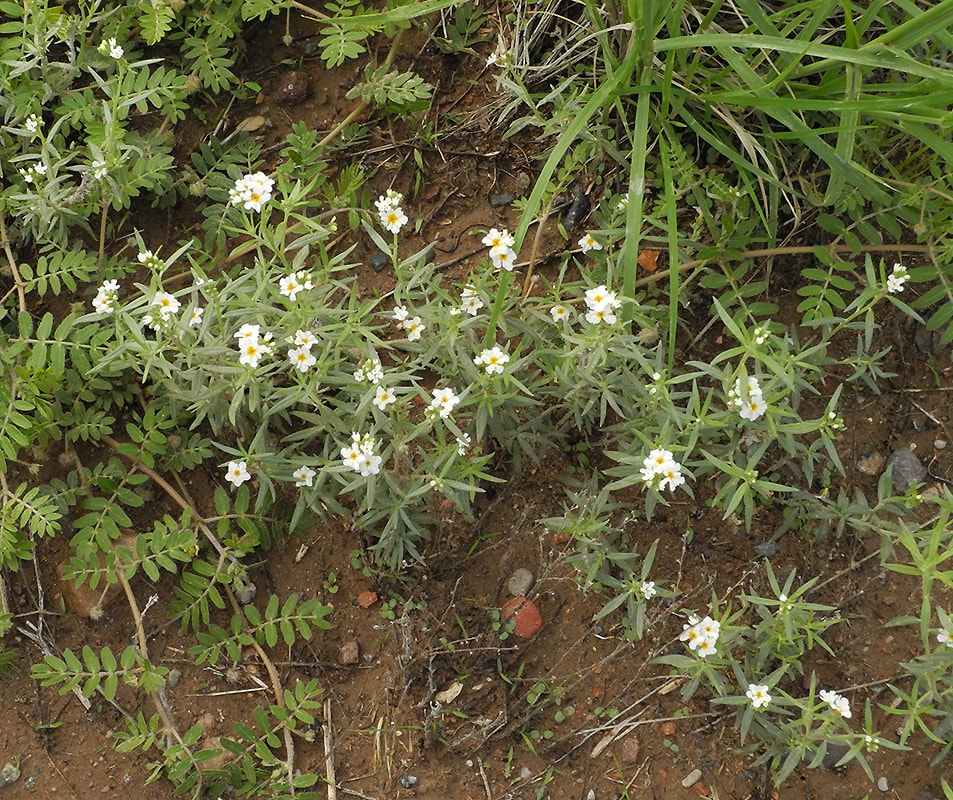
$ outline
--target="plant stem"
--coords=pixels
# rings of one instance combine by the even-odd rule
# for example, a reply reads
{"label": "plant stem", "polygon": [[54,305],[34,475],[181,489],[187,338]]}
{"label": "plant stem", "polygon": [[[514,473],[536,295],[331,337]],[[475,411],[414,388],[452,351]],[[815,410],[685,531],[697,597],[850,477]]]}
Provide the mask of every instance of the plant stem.
{"label": "plant stem", "polygon": [[7,262],[12,274],[18,298],[19,307],[21,312],[27,312],[27,307],[25,297],[24,284],[18,270],[17,264],[11,249],[5,220],[6,216],[4,212],[0,211],[0,246],[2,246],[7,259]]}

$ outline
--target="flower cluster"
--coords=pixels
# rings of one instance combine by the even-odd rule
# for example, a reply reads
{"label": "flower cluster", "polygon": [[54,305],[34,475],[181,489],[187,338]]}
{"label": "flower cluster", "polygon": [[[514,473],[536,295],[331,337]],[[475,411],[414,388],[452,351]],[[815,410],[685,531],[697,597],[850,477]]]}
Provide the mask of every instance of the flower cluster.
{"label": "flower cluster", "polygon": [[154,254],[152,250],[145,250],[137,254],[137,261],[141,264],[152,270],[160,268],[163,262]]}
{"label": "flower cluster", "polygon": [[[298,329],[293,337],[288,338],[287,342],[293,346],[287,353],[289,361],[302,373],[306,373],[316,362],[316,358],[310,350],[317,340],[316,336],[309,330],[302,330]],[[243,326],[247,335],[241,338],[248,340],[255,339],[255,343],[261,346],[253,334],[257,335],[257,326]]]}
{"label": "flower cluster", "polygon": [[243,324],[234,336],[238,341],[238,347],[240,354],[239,362],[254,369],[259,366],[261,358],[271,353],[269,342],[272,334],[267,334],[263,337],[260,336],[260,326],[256,324]]}
{"label": "flower cluster", "polygon": [[404,198],[401,193],[388,189],[385,195],[380,196],[375,203],[381,225],[387,230],[396,235],[407,222],[408,218],[400,206]]}
{"label": "flower cluster", "polygon": [[685,482],[685,478],[681,473],[681,465],[675,461],[672,452],[665,449],[654,449],[643,459],[643,466],[640,471],[643,480],[646,486],[658,489],[668,488],[673,491]]}
{"label": "flower cluster", "polygon": [[578,245],[581,249],[583,253],[587,253],[593,250],[603,250],[602,246],[590,233],[586,233],[578,242]]}
{"label": "flower cluster", "polygon": [[362,364],[353,374],[354,379],[359,382],[367,381],[372,384],[379,384],[382,380],[384,376],[383,368],[379,359],[367,359]]}
{"label": "flower cluster", "polygon": [[260,212],[263,205],[271,199],[274,181],[264,173],[258,172],[252,174],[248,174],[237,180],[233,188],[229,190],[229,202],[236,205],[242,204],[244,209]]}
{"label": "flower cluster", "polygon": [[94,309],[99,313],[105,314],[114,312],[115,308],[114,304],[118,297],[119,285],[117,281],[113,280],[106,280],[100,287],[95,297],[92,302]]}
{"label": "flower cluster", "polygon": [[487,57],[486,64],[489,67],[497,66],[503,68],[508,68],[512,62],[512,58],[509,52],[505,51],[501,42],[499,49],[495,50]]}
{"label": "flower cluster", "polygon": [[585,319],[591,324],[614,324],[617,319],[614,311],[621,307],[621,303],[615,293],[607,289],[604,284],[585,291],[585,300],[588,310]]}
{"label": "flower cluster", "polygon": [[375,453],[379,443],[369,434],[362,435],[357,432],[352,432],[352,442],[350,446],[341,449],[341,455],[345,465],[364,476],[377,475],[383,458]]}
{"label": "flower cluster", "polygon": [[851,718],[852,714],[849,706],[849,702],[847,698],[837,693],[830,690],[820,690],[819,695],[820,699],[828,704],[830,708],[840,714],[840,716],[846,719]]}
{"label": "flower cluster", "polygon": [[753,708],[757,710],[765,707],[771,702],[772,698],[768,691],[768,685],[762,685],[750,684],[747,689],[746,696],[750,699]]}
{"label": "flower cluster", "polygon": [[114,37],[110,37],[99,44],[98,51],[104,55],[108,55],[116,60],[120,59],[124,54],[123,48],[119,45]]}
{"label": "flower cluster", "polygon": [[490,248],[490,257],[494,267],[508,271],[513,271],[517,253],[514,251],[515,239],[506,229],[500,230],[493,228],[482,238],[482,243]]}
{"label": "flower cluster", "polygon": [[311,290],[313,285],[309,274],[303,271],[297,271],[283,277],[279,282],[280,292],[283,296],[288,297],[290,301],[294,302],[298,294],[303,291]]}
{"label": "flower cluster", "polygon": [[426,326],[423,325],[420,316],[415,316],[411,317],[406,307],[402,306],[396,306],[393,310],[394,319],[399,322],[407,334],[408,341],[416,341],[420,339],[422,333]]}
{"label": "flower cluster", "polygon": [[151,303],[151,308],[154,309],[145,315],[144,320],[145,324],[154,329],[158,328],[162,325],[171,322],[182,306],[180,302],[174,295],[164,291],[160,291],[155,294]]}
{"label": "flower cluster", "polygon": [[440,417],[445,419],[449,417],[455,406],[460,402],[460,397],[456,395],[453,389],[448,387],[448,388],[434,390],[432,393],[432,399],[430,405],[430,409],[437,413]]}
{"label": "flower cluster", "polygon": [[47,167],[43,162],[38,162],[25,169],[20,168],[19,172],[25,182],[29,184],[34,183],[35,179],[46,174],[47,172]]}
{"label": "flower cluster", "polygon": [[894,263],[891,274],[887,276],[886,285],[887,291],[892,294],[896,294],[903,291],[904,285],[909,278],[909,274],[907,268],[899,263]]}
{"label": "flower cluster", "polygon": [[733,388],[728,394],[729,405],[736,407],[741,418],[751,421],[756,420],[764,414],[767,408],[758,380],[754,377],[748,377],[746,385],[742,386],[741,378],[737,379]]}
{"label": "flower cluster", "polygon": [[24,124],[25,129],[31,134],[35,135],[39,132],[40,124],[40,119],[35,113],[31,113],[25,121]]}
{"label": "flower cluster", "polygon": [[683,625],[683,632],[679,635],[679,639],[688,643],[689,648],[702,658],[712,655],[716,652],[716,644],[720,634],[720,623],[709,616],[699,619],[696,615],[691,615],[687,624]]}
{"label": "flower cluster", "polygon": [[469,316],[476,316],[479,310],[484,307],[484,303],[477,293],[473,286],[467,284],[461,292],[461,310],[466,312]]}
{"label": "flower cluster", "polygon": [[488,349],[484,349],[480,355],[474,358],[474,363],[479,366],[484,366],[487,374],[503,373],[505,364],[509,362],[510,356],[506,353],[498,346]]}

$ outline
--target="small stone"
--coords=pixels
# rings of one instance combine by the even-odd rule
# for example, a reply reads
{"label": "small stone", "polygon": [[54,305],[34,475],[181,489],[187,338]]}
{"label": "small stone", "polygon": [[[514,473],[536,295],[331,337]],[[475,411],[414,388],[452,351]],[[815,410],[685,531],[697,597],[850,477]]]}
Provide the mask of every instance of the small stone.
{"label": "small stone", "polygon": [[175,688],[181,680],[182,674],[181,670],[174,668],[169,671],[166,681],[169,688]]}
{"label": "small stone", "polygon": [[527,594],[534,584],[535,577],[530,570],[523,568],[519,568],[514,570],[507,582],[507,588],[509,593],[514,597]]}
{"label": "small stone", "polygon": [[620,751],[620,757],[623,763],[632,764],[638,762],[640,751],[640,741],[636,735],[630,733],[623,741]]}
{"label": "small stone", "polygon": [[375,272],[379,273],[391,265],[391,256],[382,252],[378,252],[370,257],[370,265]]}
{"label": "small stone", "polygon": [[881,452],[873,451],[860,456],[857,460],[856,465],[856,469],[864,475],[873,476],[880,474],[885,462],[885,458]]}
{"label": "small stone", "polygon": [[352,666],[359,663],[360,655],[359,643],[353,640],[344,643],[339,650],[339,663],[344,666]]}
{"label": "small stone", "polygon": [[419,782],[418,778],[413,775],[405,773],[399,777],[398,781],[401,786],[406,789],[412,789],[416,788]]}
{"label": "small stone", "polygon": [[507,206],[513,203],[514,199],[515,199],[513,195],[508,193],[498,193],[490,196],[489,203],[491,207],[496,208]]}
{"label": "small stone", "polygon": [[562,213],[561,220],[564,226],[567,230],[571,230],[581,224],[588,215],[591,208],[591,204],[588,196],[585,191],[579,184],[574,184],[572,192],[570,202]]}
{"label": "small stone", "polygon": [[0,787],[14,783],[20,778],[20,771],[19,762],[7,762],[0,772]]}
{"label": "small stone", "polygon": [[357,604],[362,608],[366,609],[371,607],[378,601],[379,597],[376,592],[368,590],[360,593],[356,599]]}
{"label": "small stone", "polygon": [[748,768],[743,770],[742,774],[745,779],[749,781],[755,780],[757,776],[757,772],[755,770]]}
{"label": "small stone", "polygon": [[676,723],[673,721],[668,721],[661,724],[661,732],[663,736],[669,737],[675,734],[676,730]]}
{"label": "small stone", "polygon": [[257,592],[257,587],[252,581],[247,584],[236,584],[235,591],[236,599],[243,605],[249,605],[253,600]]}
{"label": "small stone", "polygon": [[833,770],[841,760],[849,751],[849,747],[837,744],[832,744],[827,747],[826,753],[822,761],[822,767]]}
{"label": "small stone", "polygon": [[304,73],[297,71],[290,71],[284,75],[273,93],[272,98],[275,102],[281,105],[292,105],[302,102],[310,96],[312,89],[310,81]]}
{"label": "small stone", "polygon": [[681,783],[683,787],[688,788],[692,786],[700,780],[702,775],[701,770],[696,768],[691,771],[682,781]]}
{"label": "small stone", "polygon": [[590,789],[587,794],[586,799],[587,800],[596,800],[596,795],[594,790]]}
{"label": "small stone", "polygon": [[753,547],[755,554],[760,557],[771,558],[777,553],[778,547],[777,542],[773,540],[769,540],[758,544]]}
{"label": "small stone", "polygon": [[894,490],[900,492],[906,492],[912,483],[921,483],[927,476],[927,470],[911,449],[904,447],[894,451],[887,460],[887,468],[892,468],[892,482]]}
{"label": "small stone", "polygon": [[880,777],[877,782],[878,789],[882,792],[887,792],[889,789],[889,783],[887,777]]}
{"label": "small stone", "polygon": [[943,439],[936,439],[933,444],[934,448],[938,450],[942,450],[946,448],[947,444],[947,441]]}
{"label": "small stone", "polygon": [[529,779],[532,775],[532,771],[527,767],[523,766],[520,771],[520,779],[525,781]]}
{"label": "small stone", "polygon": [[534,637],[543,626],[542,616],[536,603],[522,595],[512,598],[503,605],[501,612],[502,621],[507,622],[512,619],[515,623],[513,634],[520,638],[529,639]]}

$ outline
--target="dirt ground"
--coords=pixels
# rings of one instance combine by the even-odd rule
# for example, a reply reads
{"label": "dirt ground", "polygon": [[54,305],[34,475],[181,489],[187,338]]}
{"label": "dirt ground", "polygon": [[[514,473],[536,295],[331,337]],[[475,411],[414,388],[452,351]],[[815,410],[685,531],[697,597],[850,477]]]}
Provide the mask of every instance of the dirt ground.
{"label": "dirt ground", "polygon": [[[539,521],[564,512],[563,480],[580,467],[568,453],[485,494],[476,522],[467,523],[450,514],[440,521],[426,562],[394,580],[377,582],[355,567],[351,556],[361,543],[344,525],[323,524],[267,553],[253,575],[260,592],[315,597],[333,606],[332,627],[305,646],[271,652],[285,686],[317,677],[327,689],[336,779],[343,795],[367,798],[463,799],[546,798],[764,799],[885,797],[900,800],[934,800],[951,765],[929,766],[937,750],[914,737],[910,751],[881,750],[869,758],[881,790],[860,768],[799,770],[778,790],[740,747],[729,715],[714,713],[701,693],[686,703],[666,670],[650,660],[675,649],[685,613],[735,588],[764,590],[763,569],[753,547],[771,536],[778,522],[765,510],[750,535],[698,502],[675,502],[648,524],[632,520],[631,533],[645,545],[660,538],[654,573],[675,584],[677,596],[653,606],[645,639],[631,644],[614,623],[591,621],[605,600],[582,592],[566,559],[571,546]],[[480,56],[442,54],[421,35],[407,37],[397,67],[413,67],[437,87],[433,121],[452,111],[462,119],[456,131],[426,143],[419,135],[427,124],[381,121],[358,157],[382,187],[410,185],[415,147],[423,157],[425,181],[406,211],[423,226],[403,243],[409,253],[432,241],[448,275],[460,279],[468,268],[466,231],[475,224],[516,226],[516,211],[489,205],[491,194],[523,194],[544,148],[530,137],[503,142],[493,122],[493,83]],[[110,733],[125,726],[120,711],[101,700],[85,711],[74,695],[41,688],[29,678],[29,664],[41,657],[30,641],[19,638],[21,656],[4,678],[0,702],[0,761],[20,762],[20,781],[0,789],[0,797],[167,799],[173,790],[164,779],[145,785],[150,769],[146,756],[116,754]],[[804,667],[824,684],[850,690],[853,708],[892,701],[887,685],[920,650],[916,633],[883,623],[919,607],[920,581],[883,570],[875,556],[880,539],[841,538],[818,542],[793,532],[783,537],[772,563],[775,572],[822,579],[811,600],[836,606],[845,621],[828,640],[838,657],[814,651]],[[932,475],[953,480],[949,442],[951,373],[949,352],[926,355],[915,347],[913,329],[897,318],[883,328],[895,377],[876,395],[853,385],[842,404],[846,426],[838,445],[849,474],[842,484],[873,493],[877,477],[855,469],[866,456],[913,444]],[[247,37],[245,75],[265,87],[258,103],[231,107],[225,128],[255,114],[269,121],[262,133],[265,151],[278,146],[294,120],[326,131],[352,107],[344,95],[365,66],[354,62],[331,72],[305,53],[313,30],[299,21],[290,48],[279,44],[284,23],[254,28]],[[197,667],[185,654],[193,639],[155,613],[147,619],[151,657],[182,675],[168,697],[179,729],[202,720],[208,736],[230,736],[233,722],[250,719],[254,706],[269,703],[253,653],[225,670]],[[84,619],[64,607],[55,567],[69,555],[63,539],[40,542],[36,575],[28,567],[9,577],[12,604],[21,610],[36,608],[38,585],[46,590],[47,624],[59,647],[125,647],[135,635],[125,603],[114,596],[101,620]],[[494,614],[509,597],[507,583],[518,568],[536,576],[530,593],[546,624],[532,640],[502,639],[493,628]],[[150,210],[147,243],[173,242],[190,227],[181,209],[163,217]],[[314,741],[297,743],[298,768],[325,774],[323,732]],[[393,277],[367,268],[361,274],[363,292],[386,292]],[[200,507],[210,503],[211,472],[193,474],[191,490]],[[183,155],[211,129],[192,122],[177,133]],[[137,596],[171,598],[171,582],[151,587],[141,575],[132,586]],[[309,88],[301,102],[277,103],[289,83],[303,75]],[[128,713],[152,713],[139,697],[120,691],[119,702]],[[877,710],[874,725],[892,738],[897,719]],[[178,514],[158,498],[149,513]],[[534,703],[527,701],[542,681],[549,691]],[[702,776],[688,788],[682,781],[697,768]],[[775,302],[786,297],[779,273]],[[51,465],[61,453],[42,454]],[[605,708],[622,712],[610,721]]]}

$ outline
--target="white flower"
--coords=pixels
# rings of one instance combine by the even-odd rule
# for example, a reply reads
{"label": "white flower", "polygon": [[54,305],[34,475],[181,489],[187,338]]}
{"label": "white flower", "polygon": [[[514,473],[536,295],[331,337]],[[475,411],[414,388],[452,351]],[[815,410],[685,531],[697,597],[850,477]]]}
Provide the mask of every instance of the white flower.
{"label": "white flower", "polygon": [[312,282],[307,274],[302,271],[297,271],[284,277],[279,281],[280,291],[282,295],[287,297],[293,302],[301,291],[309,290],[313,288]]}
{"label": "white flower", "polygon": [[379,218],[382,226],[387,230],[394,234],[398,234],[404,225],[408,223],[408,218],[401,207],[392,207],[383,209],[379,211]]}
{"label": "white flower", "polygon": [[753,330],[752,335],[754,340],[756,344],[760,345],[765,342],[769,332],[767,328],[759,325]]}
{"label": "white flower", "polygon": [[903,291],[904,285],[909,278],[909,274],[906,267],[899,263],[895,263],[892,270],[891,274],[887,276],[886,286],[888,293],[895,294]]}
{"label": "white flower", "polygon": [[316,471],[307,466],[302,466],[293,472],[292,476],[296,481],[295,485],[298,487],[311,487],[313,484],[313,479],[316,474]]}
{"label": "white flower", "polygon": [[462,437],[457,437],[456,439],[458,455],[464,456],[471,445],[472,441],[468,433],[463,433]]}
{"label": "white flower", "polygon": [[310,349],[317,341],[316,336],[309,330],[302,330],[298,329],[293,338],[289,341],[296,346]]}
{"label": "white flower", "polygon": [[767,408],[758,379],[748,376],[746,385],[742,388],[741,378],[736,379],[733,389],[728,392],[729,403],[737,408],[740,416],[744,419],[751,421],[758,419],[765,413]]}
{"label": "white flower", "polygon": [[479,297],[471,296],[462,299],[461,310],[465,311],[468,315],[476,316],[479,310],[484,307],[484,303]]}
{"label": "white flower", "polygon": [[746,696],[751,700],[752,706],[755,710],[764,708],[771,702],[772,698],[768,691],[768,685],[760,685],[750,684],[747,689]]}
{"label": "white flower", "polygon": [[685,478],[681,473],[681,468],[679,464],[673,463],[669,468],[662,473],[662,478],[659,482],[658,490],[667,488],[673,492],[679,486],[685,483]]}
{"label": "white flower", "polygon": [[361,452],[360,448],[357,444],[353,444],[349,447],[343,448],[341,450],[341,454],[344,464],[355,471],[360,471],[359,465],[361,458]]}
{"label": "white flower", "polygon": [[312,355],[310,347],[302,347],[288,350],[288,357],[290,362],[302,373],[306,373],[316,362],[316,357]]}
{"label": "white flower", "polygon": [[106,177],[107,173],[105,162],[101,160],[94,160],[91,165],[91,168],[95,179],[102,179]]}
{"label": "white flower", "polygon": [[258,172],[244,176],[237,180],[234,186],[229,192],[229,201],[234,204],[242,204],[245,210],[252,210],[260,212],[263,205],[271,199],[274,181],[264,173]]}
{"label": "white flower", "polygon": [[617,320],[616,316],[610,308],[605,308],[591,309],[586,313],[585,318],[587,322],[594,325],[604,323],[610,325],[614,324]]}
{"label": "white flower", "polygon": [[99,313],[112,313],[115,309],[114,304],[118,296],[119,286],[118,282],[114,280],[107,280],[100,286],[96,296],[92,302],[94,309]]}
{"label": "white flower", "polygon": [[491,249],[490,256],[494,267],[508,271],[513,271],[517,253],[509,246],[501,247]]}
{"label": "white flower", "polygon": [[607,289],[606,285],[600,285],[585,292],[585,301],[588,308],[592,311],[596,311],[606,309],[615,310],[622,306],[615,293]]}
{"label": "white flower", "polygon": [[405,320],[402,323],[403,328],[407,331],[407,335],[408,341],[416,341],[420,339],[425,326],[421,322],[419,315]]}
{"label": "white flower", "polygon": [[392,310],[393,318],[397,321],[402,322],[408,319],[409,315],[408,309],[404,306],[399,305],[394,307],[393,312]]}
{"label": "white flower", "polygon": [[158,307],[162,320],[167,320],[178,312],[181,306],[180,302],[172,294],[165,292],[158,292],[155,296],[151,305]]}
{"label": "white flower", "polygon": [[34,174],[32,168],[28,169],[24,169],[20,168],[19,172],[24,181],[29,184],[33,183],[34,179]]}
{"label": "white flower", "polygon": [[704,638],[698,645],[696,651],[695,651],[698,656],[704,658],[716,654],[717,651],[716,646],[716,642]]}
{"label": "white flower", "polygon": [[39,162],[33,166],[33,170],[36,174],[41,176],[46,174],[48,169],[45,163]]}
{"label": "white flower", "polygon": [[432,395],[431,408],[438,410],[440,418],[446,418],[450,416],[454,407],[459,403],[460,399],[451,388],[433,390]]}
{"label": "white flower", "polygon": [[691,650],[701,657],[706,657],[716,652],[716,645],[720,631],[720,624],[709,616],[699,620],[696,616],[691,615],[687,624],[683,625],[683,630],[678,639],[686,642]]}
{"label": "white flower", "polygon": [[628,192],[627,192],[620,196],[616,206],[616,210],[620,212],[624,211],[627,209],[629,202],[629,196]]}
{"label": "white flower", "polygon": [[515,239],[505,228],[501,231],[493,227],[482,239],[482,243],[494,250],[512,248],[515,244]]}
{"label": "white flower", "polygon": [[375,454],[362,452],[358,464],[358,470],[362,476],[374,475],[380,473],[380,465],[382,461],[382,457]]}
{"label": "white flower", "polygon": [[386,411],[388,405],[395,402],[397,398],[390,390],[382,386],[378,386],[376,392],[376,398],[371,402],[382,411]]}
{"label": "white flower", "polygon": [[192,310],[189,317],[188,324],[189,327],[195,327],[201,324],[202,318],[204,311],[203,307],[196,306]]}
{"label": "white flower", "polygon": [[473,360],[476,365],[483,365],[488,374],[498,373],[502,373],[504,369],[504,365],[509,362],[510,356],[506,353],[497,345],[492,348],[483,350],[483,352]]}
{"label": "white flower", "polygon": [[241,354],[239,360],[241,364],[248,366],[252,368],[257,368],[260,362],[261,358],[270,353],[270,348],[265,344],[256,340],[247,340],[241,343],[239,348]]}
{"label": "white flower", "polygon": [[568,319],[570,315],[569,309],[566,306],[559,304],[552,306],[549,312],[552,317],[554,322],[560,322]]}
{"label": "white flower", "polygon": [[382,214],[386,211],[399,208],[403,200],[403,194],[392,189],[388,189],[385,195],[380,196],[375,202],[375,206],[379,214]]}
{"label": "white flower", "polygon": [[162,265],[162,261],[150,250],[146,250],[137,254],[137,261],[151,269],[154,269]]}
{"label": "white flower", "polygon": [[845,697],[835,692],[828,690],[820,690],[819,695],[820,699],[828,704],[830,708],[838,713],[844,718],[849,719],[852,715],[849,706],[849,700]]}
{"label": "white flower", "polygon": [[124,55],[124,51],[122,47],[118,45],[116,40],[114,37],[110,37],[101,43],[97,49],[102,54],[107,54],[114,59],[118,60]]}
{"label": "white flower", "polygon": [[230,461],[227,466],[226,471],[226,480],[231,483],[236,487],[241,486],[246,481],[250,480],[251,476],[247,468],[247,463],[244,461]]}
{"label": "white flower", "polygon": [[382,457],[374,453],[379,443],[369,434],[362,436],[356,432],[352,432],[352,446],[341,449],[341,454],[345,465],[364,476],[379,474]]}
{"label": "white flower", "polygon": [[239,342],[239,346],[249,343],[258,343],[260,334],[260,326],[256,324],[243,324],[234,336]]}
{"label": "white flower", "polygon": [[35,113],[31,113],[24,123],[26,130],[32,134],[36,134],[39,131],[40,121]]}
{"label": "white flower", "polygon": [[652,599],[657,593],[656,585],[654,581],[643,581],[640,587],[640,591],[644,599],[647,600]]}
{"label": "white flower", "polygon": [[749,397],[748,403],[739,410],[739,415],[744,419],[751,421],[757,420],[765,413],[767,406],[762,397],[759,395],[755,397]]}
{"label": "white flower", "polygon": [[950,647],[953,647],[953,633],[952,633],[944,628],[941,628],[937,634],[937,639],[939,644],[944,644]]}
{"label": "white flower", "polygon": [[587,233],[578,241],[578,245],[581,249],[583,253],[586,253],[593,250],[603,250],[602,245],[589,233]]}

